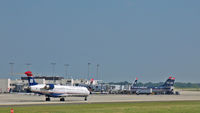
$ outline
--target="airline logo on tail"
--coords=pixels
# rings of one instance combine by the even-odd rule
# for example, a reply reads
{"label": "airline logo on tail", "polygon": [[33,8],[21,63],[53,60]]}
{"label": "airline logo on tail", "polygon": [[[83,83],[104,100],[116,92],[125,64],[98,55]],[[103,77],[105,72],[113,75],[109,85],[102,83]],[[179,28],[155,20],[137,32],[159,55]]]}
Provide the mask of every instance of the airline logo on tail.
{"label": "airline logo on tail", "polygon": [[28,79],[29,86],[36,85],[39,83],[36,83],[33,77],[33,75],[31,71],[26,71],[25,74],[27,75]]}
{"label": "airline logo on tail", "polygon": [[163,85],[163,86],[167,87],[165,86],[174,86],[175,78],[176,77],[172,77],[170,76]]}
{"label": "airline logo on tail", "polygon": [[138,79],[137,76],[133,84],[132,83],[132,87],[135,87],[137,84]]}

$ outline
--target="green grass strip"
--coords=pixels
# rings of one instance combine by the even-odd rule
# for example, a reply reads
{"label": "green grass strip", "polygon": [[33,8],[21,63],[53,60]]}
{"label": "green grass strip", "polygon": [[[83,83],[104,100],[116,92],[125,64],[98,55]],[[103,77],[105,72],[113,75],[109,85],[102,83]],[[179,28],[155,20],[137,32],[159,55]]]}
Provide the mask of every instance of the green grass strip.
{"label": "green grass strip", "polygon": [[[174,101],[170,102],[147,102],[127,103],[107,103],[79,104],[72,104],[52,105],[41,105],[23,106],[24,107],[20,106],[12,107],[14,109],[14,113],[200,113],[200,101]],[[0,113],[10,113],[10,111],[11,107],[0,107]]]}

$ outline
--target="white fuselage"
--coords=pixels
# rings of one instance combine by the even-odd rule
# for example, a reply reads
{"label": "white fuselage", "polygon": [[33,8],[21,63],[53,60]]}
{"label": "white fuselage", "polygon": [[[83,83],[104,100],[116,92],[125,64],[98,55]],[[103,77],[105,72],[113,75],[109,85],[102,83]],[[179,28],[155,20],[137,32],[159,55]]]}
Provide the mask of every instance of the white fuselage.
{"label": "white fuselage", "polygon": [[58,85],[54,85],[54,88],[52,89],[45,89],[46,84],[40,84],[36,85],[30,86],[30,90],[33,92],[42,94],[47,96],[54,97],[65,97],[70,96],[83,97],[87,97],[90,93],[87,88],[83,87],[73,86],[66,86]]}

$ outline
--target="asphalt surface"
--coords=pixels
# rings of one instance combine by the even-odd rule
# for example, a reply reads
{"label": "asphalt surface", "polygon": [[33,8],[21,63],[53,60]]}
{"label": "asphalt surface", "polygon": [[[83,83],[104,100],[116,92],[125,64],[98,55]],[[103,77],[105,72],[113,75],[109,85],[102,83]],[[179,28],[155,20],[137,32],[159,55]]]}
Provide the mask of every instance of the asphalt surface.
{"label": "asphalt surface", "polygon": [[175,101],[196,100],[200,100],[200,91],[180,91],[181,95],[109,95],[101,95],[99,94],[95,95],[91,95],[89,96],[87,102],[86,100],[85,102],[83,97],[66,97],[64,102],[60,102],[60,99],[58,98],[51,98],[51,100],[50,102],[46,102],[45,100],[45,96],[41,96],[30,94],[21,94],[23,93],[17,94],[0,94],[0,107],[7,106],[21,106],[36,105],[40,105],[45,104],[43,105],[56,104],[75,104],[94,103],[115,102],[137,102],[156,101]]}

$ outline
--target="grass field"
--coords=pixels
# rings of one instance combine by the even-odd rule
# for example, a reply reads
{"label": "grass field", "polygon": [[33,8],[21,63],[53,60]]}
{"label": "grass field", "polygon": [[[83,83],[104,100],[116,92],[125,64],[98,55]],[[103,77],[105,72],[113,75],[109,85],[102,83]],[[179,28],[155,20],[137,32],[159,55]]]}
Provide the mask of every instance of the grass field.
{"label": "grass field", "polygon": [[[200,101],[179,101],[175,102],[150,102],[130,103],[109,103],[89,104],[73,104],[55,105],[41,105],[20,107],[12,107],[14,109],[14,113],[200,113]],[[0,107],[0,113],[10,113],[10,111],[11,107],[4,107]]]}

